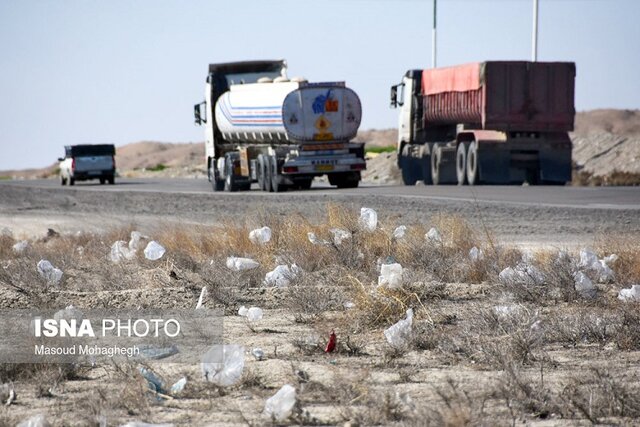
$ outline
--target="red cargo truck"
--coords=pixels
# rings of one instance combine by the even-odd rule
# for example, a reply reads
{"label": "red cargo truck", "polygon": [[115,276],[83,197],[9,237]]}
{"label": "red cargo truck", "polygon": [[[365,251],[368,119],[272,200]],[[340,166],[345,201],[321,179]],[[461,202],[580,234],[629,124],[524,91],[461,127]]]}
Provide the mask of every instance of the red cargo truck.
{"label": "red cargo truck", "polygon": [[571,180],[571,142],[568,132],[573,130],[575,111],[574,103],[575,63],[564,62],[489,61],[445,68],[407,71],[401,83],[391,87],[391,106],[399,108],[398,163],[405,185],[413,185],[421,179],[426,184],[519,184],[526,182],[533,184],[564,184]]}

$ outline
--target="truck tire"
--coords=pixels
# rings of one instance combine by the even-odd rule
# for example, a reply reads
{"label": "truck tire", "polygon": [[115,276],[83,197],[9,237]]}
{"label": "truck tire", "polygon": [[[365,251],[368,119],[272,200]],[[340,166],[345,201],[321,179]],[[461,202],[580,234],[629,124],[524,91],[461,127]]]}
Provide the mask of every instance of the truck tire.
{"label": "truck tire", "polygon": [[467,173],[467,145],[463,142],[459,142],[456,153],[456,169],[457,185],[465,185],[467,181],[466,177]]}
{"label": "truck tire", "polygon": [[431,172],[431,152],[429,148],[428,144],[425,143],[421,149],[420,166],[421,166],[423,183],[426,185],[433,185],[432,179]]}
{"label": "truck tire", "polygon": [[472,141],[469,145],[467,152],[467,161],[466,174],[469,185],[476,185],[480,184],[479,174],[478,159],[478,154],[477,145],[476,141]]}
{"label": "truck tire", "polygon": [[114,185],[115,183],[115,177],[116,176],[112,175],[108,177],[108,181],[109,185]]}
{"label": "truck tire", "polygon": [[431,157],[431,171],[432,181],[434,185],[453,184],[456,182],[456,176],[455,165],[451,165],[443,161],[444,156],[443,151],[443,144],[437,143],[433,146]]}
{"label": "truck tire", "polygon": [[225,170],[224,190],[230,192],[235,192],[239,190],[239,186],[234,175],[233,159],[230,156],[226,156],[225,162],[225,166],[226,172]]}
{"label": "truck tire", "polygon": [[278,172],[277,158],[274,156],[270,156],[270,160],[271,172],[270,176],[271,178],[271,187],[273,192],[283,192],[287,190],[287,185],[280,183],[281,176]]}
{"label": "truck tire", "polygon": [[336,186],[340,189],[347,188],[357,188],[360,180],[360,176],[358,172],[347,172],[345,173],[329,174],[329,180],[330,184]]}
{"label": "truck tire", "polygon": [[267,174],[268,168],[267,168],[265,156],[263,154],[259,154],[257,158],[257,179],[260,190],[264,191],[268,191],[267,186]]}
{"label": "truck tire", "polygon": [[419,178],[419,165],[416,158],[410,156],[409,144],[403,146],[399,163],[401,169],[401,173],[402,179],[404,185],[412,186],[415,185]]}
{"label": "truck tire", "polygon": [[69,186],[73,186],[75,183],[75,179],[73,177],[69,177],[68,180],[68,182]]}
{"label": "truck tire", "polygon": [[106,179],[105,178],[101,178],[99,179],[100,185],[104,185],[106,183]]}
{"label": "truck tire", "polygon": [[61,177],[61,185],[64,186],[67,184],[67,179],[62,176]]}

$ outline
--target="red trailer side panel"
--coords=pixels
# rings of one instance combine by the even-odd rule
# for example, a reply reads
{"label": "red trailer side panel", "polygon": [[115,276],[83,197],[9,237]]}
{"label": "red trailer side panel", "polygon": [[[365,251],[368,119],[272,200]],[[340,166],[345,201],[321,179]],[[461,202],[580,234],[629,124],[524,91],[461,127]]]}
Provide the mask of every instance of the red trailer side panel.
{"label": "red trailer side panel", "polygon": [[481,129],[507,131],[573,131],[575,111],[574,104],[575,63],[558,62],[554,63],[515,61],[489,61],[478,64],[469,64],[456,67],[428,70],[423,71],[422,86],[425,120],[427,126],[436,126],[463,123],[474,125]]}

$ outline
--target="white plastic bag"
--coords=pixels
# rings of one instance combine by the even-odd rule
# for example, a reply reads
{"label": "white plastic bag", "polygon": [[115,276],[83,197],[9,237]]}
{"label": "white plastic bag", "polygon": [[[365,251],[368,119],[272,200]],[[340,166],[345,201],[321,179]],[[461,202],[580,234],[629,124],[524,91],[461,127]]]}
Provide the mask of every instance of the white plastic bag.
{"label": "white plastic bag", "polygon": [[401,225],[397,227],[396,228],[392,234],[392,238],[396,240],[400,240],[401,239],[405,236],[407,228],[405,225]]}
{"label": "white plastic bag", "polygon": [[156,424],[137,421],[132,421],[122,425],[119,427],[173,427],[176,425],[172,424],[168,424],[166,423],[160,424]]}
{"label": "white plastic bag", "polygon": [[577,267],[594,272],[599,283],[607,283],[614,280],[614,273],[607,263],[614,263],[618,258],[617,254],[612,254],[602,259],[598,259],[597,255],[589,249],[583,248],[580,252],[580,261]]}
{"label": "white plastic bag", "polygon": [[263,360],[264,356],[264,352],[261,348],[257,347],[255,348],[253,348],[251,352],[255,359],[259,361]]}
{"label": "white plastic bag", "polygon": [[234,271],[242,271],[257,268],[260,264],[256,261],[248,258],[234,257],[228,257],[226,263],[226,267]]}
{"label": "white plastic bag", "polygon": [[230,386],[238,382],[241,378],[244,366],[244,347],[237,345],[214,345],[209,350],[202,358],[201,369],[204,379],[219,386]]}
{"label": "white plastic bag", "polygon": [[482,250],[474,246],[474,247],[470,249],[469,254],[469,258],[473,263],[480,261],[484,259],[484,254]]}
{"label": "white plastic bag", "polygon": [[252,243],[256,244],[263,245],[267,243],[271,240],[272,234],[272,230],[266,226],[261,228],[253,230],[249,233],[249,238]]}
{"label": "white plastic bag", "polygon": [[140,241],[144,236],[140,232],[136,231],[132,231],[130,235],[130,239],[128,245],[129,249],[135,253],[140,247]]}
{"label": "white plastic bag", "polygon": [[16,427],[50,427],[51,425],[43,414],[38,414],[23,421],[18,423]]}
{"label": "white plastic bag", "polygon": [[84,316],[83,312],[76,308],[72,305],[68,305],[65,309],[57,311],[53,316],[54,320],[59,321],[63,319],[69,320],[75,319],[78,323],[82,320]]}
{"label": "white plastic bag", "polygon": [[333,235],[333,241],[336,246],[340,245],[343,241],[352,237],[351,233],[349,231],[337,228],[333,228],[329,230]]}
{"label": "white plastic bag", "polygon": [[43,279],[47,280],[48,285],[49,284],[57,285],[62,279],[63,273],[60,269],[56,268],[47,260],[43,260],[38,261],[37,268],[38,272]]}
{"label": "white plastic bag", "polygon": [[274,270],[270,272],[266,273],[264,283],[267,286],[285,287],[289,286],[291,280],[295,278],[301,269],[296,265],[294,264],[290,267],[286,265],[280,265],[276,266]]}
{"label": "white plastic bag", "polygon": [[384,331],[384,334],[389,344],[394,348],[401,349],[409,343],[411,337],[413,312],[411,308],[406,311],[406,318],[399,321]]}
{"label": "white plastic bag", "polygon": [[109,255],[109,259],[113,262],[119,262],[125,260],[130,260],[135,257],[136,251],[130,249],[126,242],[121,240],[116,242],[111,246],[111,250]]}
{"label": "white plastic bag", "polygon": [[144,250],[145,259],[146,258],[149,260],[159,260],[165,253],[165,248],[156,241],[150,241]]}
{"label": "white plastic bag", "polygon": [[23,240],[14,244],[12,247],[13,252],[19,254],[19,253],[23,253],[29,246],[29,242],[27,240]]}
{"label": "white plastic bag", "polygon": [[425,235],[425,240],[426,238],[427,242],[434,243],[442,243],[442,239],[440,234],[438,230],[434,227],[432,227]]}
{"label": "white plastic bag", "polygon": [[628,289],[622,289],[620,290],[618,295],[618,299],[622,301],[640,301],[640,285],[632,285],[632,287]]}
{"label": "white plastic bag", "polygon": [[402,283],[403,267],[398,263],[393,263],[391,264],[382,264],[380,268],[380,275],[378,278],[378,286],[382,286],[391,289],[396,289],[401,287]]}
{"label": "white plastic bag", "polygon": [[281,422],[290,417],[296,402],[296,392],[294,387],[286,383],[277,393],[266,401],[265,405],[264,414],[275,421]]}
{"label": "white plastic bag", "polygon": [[257,307],[251,307],[247,310],[246,315],[247,321],[254,322],[262,319],[263,315],[263,311],[261,308]]}
{"label": "white plastic bag", "polygon": [[184,389],[187,383],[187,379],[186,377],[182,377],[182,378],[172,385],[170,389],[170,393],[175,396],[176,395],[180,394]]}
{"label": "white plastic bag", "polygon": [[377,224],[377,212],[371,208],[361,207],[361,212],[359,220],[359,224],[362,229],[366,231],[371,232],[375,231]]}
{"label": "white plastic bag", "polygon": [[591,298],[595,296],[597,291],[596,287],[593,284],[589,277],[582,272],[579,271],[574,274],[575,288],[576,290],[581,296]]}
{"label": "white plastic bag", "polygon": [[544,283],[545,279],[544,275],[536,267],[526,264],[520,263],[515,268],[507,267],[499,274],[499,280],[504,284],[533,285],[540,285]]}

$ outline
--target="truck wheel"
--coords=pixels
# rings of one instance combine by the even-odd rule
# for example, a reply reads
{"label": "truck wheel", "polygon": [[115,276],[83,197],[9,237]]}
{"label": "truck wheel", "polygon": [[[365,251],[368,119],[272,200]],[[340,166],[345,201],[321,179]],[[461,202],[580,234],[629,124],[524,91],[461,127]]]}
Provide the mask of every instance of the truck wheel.
{"label": "truck wheel", "polygon": [[402,180],[404,185],[412,186],[415,185],[419,178],[419,166],[415,158],[410,156],[409,144],[403,146],[399,163],[401,170]]}
{"label": "truck wheel", "polygon": [[455,156],[451,156],[450,161],[445,161],[445,154],[443,148],[443,144],[437,142],[433,147],[431,157],[431,173],[433,185],[452,184],[456,182],[456,174],[455,165],[451,163],[455,160]]}
{"label": "truck wheel", "polygon": [[467,152],[467,161],[466,174],[469,185],[475,185],[480,184],[479,176],[478,163],[478,154],[477,145],[476,141],[472,141],[469,146]]}
{"label": "truck wheel", "polygon": [[421,149],[420,165],[422,172],[422,179],[425,185],[433,185],[432,179],[431,172],[431,152],[429,149],[429,145],[425,143]]}
{"label": "truck wheel", "polygon": [[104,185],[106,181],[105,178],[100,178],[99,181],[101,185]]}
{"label": "truck wheel", "polygon": [[112,175],[108,177],[108,182],[110,185],[114,185],[115,183],[115,177],[116,176]]}
{"label": "truck wheel", "polygon": [[456,171],[457,181],[458,185],[466,185],[467,157],[467,147],[464,142],[460,142],[457,149],[456,154]]}
{"label": "truck wheel", "polygon": [[235,178],[234,173],[233,159],[228,155],[225,160],[225,168],[226,170],[224,184],[224,190],[229,192],[233,192],[238,191],[239,187]]}
{"label": "truck wheel", "polygon": [[265,163],[265,157],[263,154],[259,154],[257,158],[257,177],[259,189],[263,191],[267,191],[267,181],[266,176],[268,170]]}
{"label": "truck wheel", "polygon": [[62,175],[61,177],[61,185],[63,186],[67,184],[67,182],[66,177],[65,179]]}
{"label": "truck wheel", "polygon": [[68,180],[69,185],[72,186],[75,184],[75,179],[73,177],[69,177]]}
{"label": "truck wheel", "polygon": [[279,182],[281,178],[281,174],[278,173],[277,158],[274,156],[270,156],[271,175],[271,187],[273,192],[282,192],[286,191],[287,187],[283,184]]}

